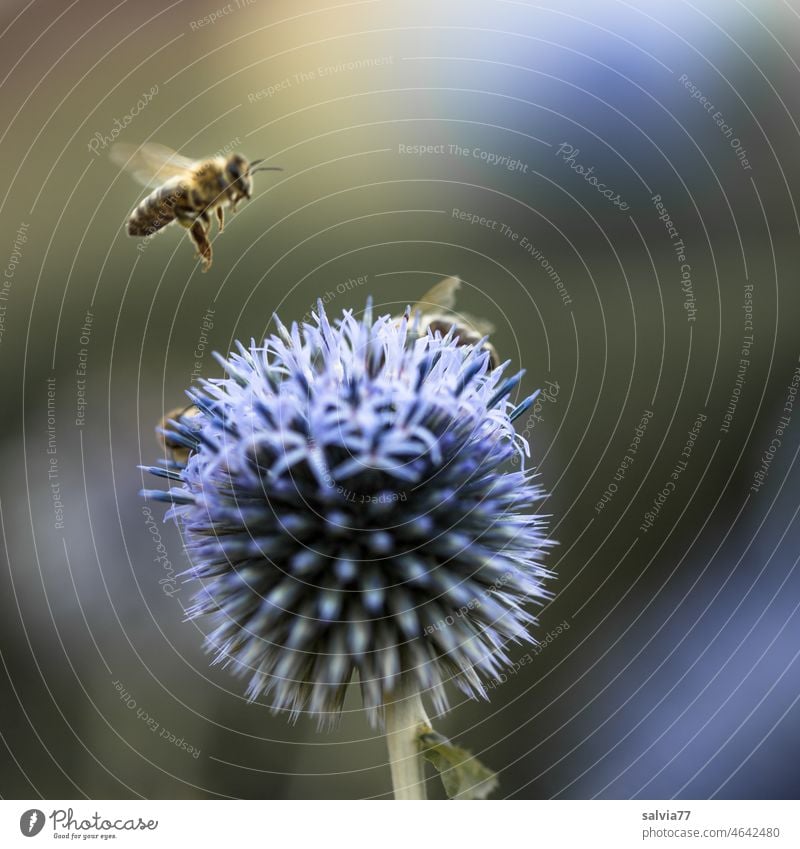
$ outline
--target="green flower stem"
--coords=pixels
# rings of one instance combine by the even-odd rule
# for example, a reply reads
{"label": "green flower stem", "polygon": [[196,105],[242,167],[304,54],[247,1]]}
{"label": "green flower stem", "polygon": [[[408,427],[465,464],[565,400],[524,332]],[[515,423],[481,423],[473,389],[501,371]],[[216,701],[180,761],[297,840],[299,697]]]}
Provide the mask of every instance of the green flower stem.
{"label": "green flower stem", "polygon": [[385,710],[387,742],[395,800],[426,800],[424,766],[424,759],[421,753],[420,736],[432,730],[419,693],[415,693],[386,703]]}

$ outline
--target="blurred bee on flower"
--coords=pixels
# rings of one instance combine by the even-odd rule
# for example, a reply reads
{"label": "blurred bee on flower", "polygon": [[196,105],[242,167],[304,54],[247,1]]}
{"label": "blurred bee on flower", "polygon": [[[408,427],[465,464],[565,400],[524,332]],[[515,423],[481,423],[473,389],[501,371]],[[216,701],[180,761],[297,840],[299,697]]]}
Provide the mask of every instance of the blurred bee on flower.
{"label": "blurred bee on flower", "polygon": [[476,346],[483,341],[482,350],[489,352],[492,369],[498,367],[500,363],[498,354],[494,346],[486,339],[495,329],[490,322],[461,312],[455,312],[456,294],[461,285],[461,279],[455,275],[442,280],[431,288],[410,310],[410,320],[421,338],[430,330],[434,334],[438,332],[444,337],[452,328],[459,345]]}
{"label": "blurred bee on flower", "polygon": [[128,144],[115,144],[111,151],[111,159],[118,165],[131,172],[136,180],[153,190],[135,208],[128,219],[127,232],[132,237],[150,237],[173,221],[177,221],[188,230],[203,264],[203,271],[207,271],[212,263],[212,250],[209,238],[212,214],[216,214],[220,233],[224,227],[224,208],[228,205],[233,212],[241,200],[251,198],[253,189],[253,174],[259,171],[278,171],[283,169],[272,166],[256,167],[264,160],[260,159],[249,162],[242,154],[235,153],[228,156],[215,156],[200,160],[191,160],[162,145],[149,143],[138,148]]}
{"label": "blurred bee on flower", "polygon": [[173,465],[182,467],[186,465],[194,446],[187,442],[180,432],[182,426],[191,426],[193,420],[199,413],[198,409],[193,403],[172,409],[161,419],[156,427],[156,437],[167,458]]}

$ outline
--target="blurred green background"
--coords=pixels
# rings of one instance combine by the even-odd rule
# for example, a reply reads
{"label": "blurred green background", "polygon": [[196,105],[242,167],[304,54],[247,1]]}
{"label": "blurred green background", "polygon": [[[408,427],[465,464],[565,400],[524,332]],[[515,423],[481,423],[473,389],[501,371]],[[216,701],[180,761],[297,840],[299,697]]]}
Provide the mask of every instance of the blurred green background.
{"label": "blurred green background", "polygon": [[[5,2],[0,6],[0,161],[2,165],[0,310],[2,525],[0,792],[4,797],[373,797],[391,793],[384,741],[365,723],[355,692],[339,729],[321,734],[309,718],[294,725],[243,699],[244,685],[204,657],[197,625],[183,622],[191,587],[165,593],[165,569],[143,510],[139,465],[158,456],[152,427],[180,402],[193,374],[218,375],[211,353],[267,333],[273,313],[300,320],[323,295],[330,313],[361,308],[369,294],[383,312],[398,312],[446,274],[465,281],[459,306],[494,323],[497,350],[527,372],[522,392],[548,387],[548,398],[520,428],[529,436],[551,514],[555,598],[541,613],[542,653],[478,705],[453,696],[455,709],[435,724],[500,772],[500,797],[796,797],[800,783],[798,722],[798,439],[800,411],[785,410],[798,362],[798,155],[800,16],[797,4],[780,2],[565,2],[552,9],[526,2],[187,2]],[[214,242],[214,266],[203,275],[184,232],[171,227],[143,248],[124,233],[125,219],[144,192],[107,157],[112,135],[129,144],[157,141],[194,158],[234,149],[285,169],[256,176],[256,190]],[[151,504],[172,570],[186,566],[177,532]],[[703,415],[684,469],[649,527],[646,519]],[[618,473],[640,421],[652,411],[632,465]],[[784,415],[789,415],[760,486],[756,476]]]}

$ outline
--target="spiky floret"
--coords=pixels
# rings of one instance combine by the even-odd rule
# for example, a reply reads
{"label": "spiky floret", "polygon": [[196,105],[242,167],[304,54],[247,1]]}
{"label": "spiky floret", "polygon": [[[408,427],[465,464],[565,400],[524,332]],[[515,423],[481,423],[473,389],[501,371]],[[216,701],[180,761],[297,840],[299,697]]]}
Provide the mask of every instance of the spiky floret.
{"label": "spiky floret", "polygon": [[440,711],[447,707],[444,685],[450,679],[469,697],[487,696],[481,678],[496,675],[509,663],[508,643],[532,641],[528,630],[536,620],[528,608],[549,596],[542,583],[549,574],[538,562],[547,544],[541,519],[530,511],[542,494],[530,470],[509,471],[508,460],[529,450],[511,423],[532,401],[515,406],[507,399],[523,374],[503,378],[504,365],[492,371],[482,346],[461,346],[453,334],[419,337],[407,318],[373,317],[370,305],[359,322],[350,311],[331,326],[320,303],[312,324],[287,328],[278,322],[278,334],[219,360],[227,374],[187,393],[200,412],[188,422],[174,422],[170,434],[192,450],[186,465],[173,463],[149,469],[177,484],[167,491],[146,491],[144,495],[174,503],[170,513],[180,524],[191,567],[186,574],[202,583],[189,618],[209,617],[213,624],[205,643],[216,659],[249,676],[248,697],[265,696],[275,710],[315,714],[323,724],[340,714],[348,684],[357,672],[365,707],[374,720],[387,698],[412,691],[429,692]]}

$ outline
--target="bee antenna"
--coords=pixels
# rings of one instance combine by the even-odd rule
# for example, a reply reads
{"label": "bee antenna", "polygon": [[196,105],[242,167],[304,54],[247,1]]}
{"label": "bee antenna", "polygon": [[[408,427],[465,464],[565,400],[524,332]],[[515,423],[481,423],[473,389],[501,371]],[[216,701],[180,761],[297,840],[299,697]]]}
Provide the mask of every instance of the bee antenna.
{"label": "bee antenna", "polygon": [[248,173],[252,175],[253,174],[260,171],[282,171],[283,169],[282,167],[274,166],[263,166],[265,167],[254,168],[256,169],[251,168]]}

